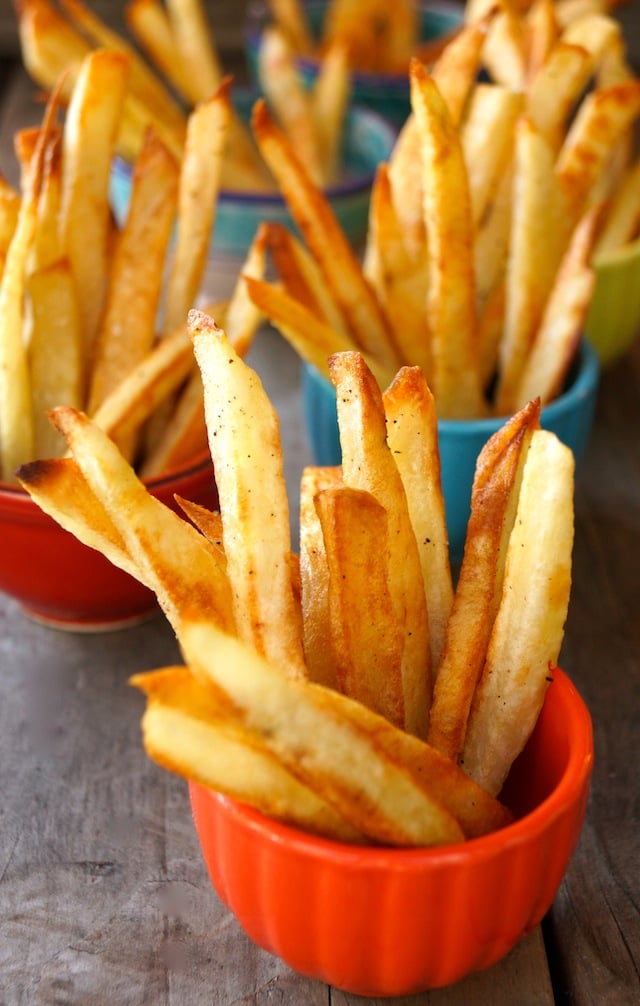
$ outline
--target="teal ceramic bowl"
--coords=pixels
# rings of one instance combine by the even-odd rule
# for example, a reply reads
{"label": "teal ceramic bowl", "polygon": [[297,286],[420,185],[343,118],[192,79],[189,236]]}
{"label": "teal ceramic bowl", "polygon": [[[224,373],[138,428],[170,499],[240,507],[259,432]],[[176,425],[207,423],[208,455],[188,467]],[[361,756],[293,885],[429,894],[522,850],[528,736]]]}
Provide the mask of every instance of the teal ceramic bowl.
{"label": "teal ceramic bowl", "polygon": [[[392,74],[354,72],[351,79],[353,103],[358,106],[367,107],[381,115],[397,129],[401,127],[410,112],[410,101],[408,73]],[[444,2],[420,3],[420,42],[425,43],[441,37],[455,30],[462,23],[463,11],[461,4],[450,3]],[[245,51],[247,63],[254,80],[258,80],[257,69],[257,59],[261,32],[268,20],[267,4],[262,0],[255,0],[249,5],[245,25]],[[311,30],[318,36],[321,28],[327,4],[326,0],[313,0],[305,5]],[[301,59],[299,64],[302,75],[308,81],[312,81],[318,74],[318,61],[309,59]]]}
{"label": "teal ceramic bowl", "polygon": [[[470,508],[471,492],[477,457],[485,443],[504,424],[504,419],[492,418],[476,420],[439,420],[438,427],[442,484],[446,513],[451,560],[456,564],[462,557]],[[577,461],[582,457],[586,449],[595,409],[600,368],[597,354],[589,343],[583,340],[579,353],[570,373],[563,393],[541,411],[541,425],[554,433],[571,448]],[[325,466],[340,465],[341,456],[334,387],[314,367],[304,363],[302,374],[302,398],[303,416],[315,464]]]}
{"label": "teal ceramic bowl", "polygon": [[[366,238],[371,189],[378,164],[389,159],[395,140],[395,133],[386,121],[370,109],[351,107],[346,117],[342,157],[343,175],[342,180],[327,190],[326,195],[345,235],[355,248]],[[225,189],[219,194],[212,244],[214,254],[243,261],[261,221],[278,222],[296,230],[283,196],[276,191],[272,193],[255,193]],[[122,158],[115,158],[110,181],[110,200],[116,219],[120,224],[125,219],[130,199],[132,168]],[[239,89],[234,94],[234,104],[244,119],[248,122],[258,91]]]}
{"label": "teal ceramic bowl", "polygon": [[596,284],[585,327],[587,337],[596,350],[603,366],[607,366],[622,357],[630,348],[640,334],[640,237],[631,243],[594,261]]}

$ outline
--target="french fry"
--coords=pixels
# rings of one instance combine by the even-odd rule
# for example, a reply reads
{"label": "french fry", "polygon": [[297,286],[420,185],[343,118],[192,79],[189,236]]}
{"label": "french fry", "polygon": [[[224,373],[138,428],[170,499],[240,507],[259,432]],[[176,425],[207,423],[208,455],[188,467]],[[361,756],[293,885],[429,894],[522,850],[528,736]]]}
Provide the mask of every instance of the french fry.
{"label": "french fry", "polygon": [[474,89],[460,133],[465,161],[467,166],[474,225],[476,229],[485,215],[502,176],[511,158],[515,123],[522,109],[523,99],[521,95],[498,85],[488,84],[478,84]]}
{"label": "french fry", "polygon": [[625,173],[618,188],[611,201],[597,238],[594,253],[595,264],[609,253],[621,248],[636,237],[640,230],[640,157]]}
{"label": "french fry", "polygon": [[199,105],[189,116],[184,153],[180,169],[176,238],[172,253],[165,300],[164,332],[172,332],[186,317],[189,309],[195,306],[195,299],[200,288],[215,222],[219,188],[231,114],[228,82],[215,92],[210,99]]}
{"label": "french fry", "polygon": [[183,114],[170,91],[149,67],[139,56],[137,51],[116,32],[111,29],[80,0],[59,0],[61,8],[67,15],[69,19],[96,48],[122,54],[127,58],[129,69],[129,84],[131,92],[135,97],[149,112],[157,122],[166,123],[168,129],[180,132],[183,124]]}
{"label": "french fry", "polygon": [[253,108],[252,127],[259,147],[265,160],[278,180],[293,217],[317,261],[341,309],[349,330],[358,346],[385,366],[395,369],[398,359],[388,322],[363,274],[355,254],[342,231],[327,200],[311,182],[298,160],[292,147],[270,117],[265,102],[259,100]]}
{"label": "french fry", "polygon": [[84,391],[84,347],[76,292],[68,262],[61,260],[31,274],[27,282],[32,314],[31,336],[28,348],[28,360],[34,420],[34,439],[33,456],[43,458],[54,457],[60,454],[64,445],[48,419],[47,411],[62,403],[78,408],[82,406]]}
{"label": "french fry", "polygon": [[393,575],[389,568],[391,551],[389,514],[370,492],[346,487],[327,489],[317,494],[315,503],[322,530],[328,571],[329,642],[335,664],[338,690],[364,704],[401,729],[405,723],[405,703],[402,681],[397,672],[401,663],[404,644],[404,625],[394,611],[390,580]]}
{"label": "french fry", "polygon": [[[247,277],[247,289],[252,301],[271,321],[295,350],[307,361],[328,377],[328,358],[335,353],[350,351],[353,347],[353,342],[346,336],[323,321],[311,310],[273,284]],[[382,376],[382,384],[386,383],[385,378],[391,371],[376,366],[376,361],[370,360],[371,369]]]}
{"label": "french fry", "polygon": [[555,152],[559,151],[566,133],[567,122],[587,84],[593,69],[593,59],[586,49],[578,45],[571,45],[565,42],[560,42],[551,51],[532,79],[527,91],[526,100],[526,113],[533,125],[547,141]]}
{"label": "french fry", "polygon": [[[31,462],[20,466],[17,471],[18,481],[44,512],[48,514],[62,527],[74,535],[79,541],[103,554],[109,561],[141,582],[145,583],[144,575],[132,559],[127,548],[125,541],[98,497],[91,490],[75,460],[69,456]],[[152,581],[145,584],[153,590]]]}
{"label": "french fry", "polygon": [[310,832],[346,842],[363,842],[363,836],[308,787],[303,785],[274,758],[238,720],[231,717],[228,708],[221,710],[221,701],[212,688],[199,681],[185,667],[173,667],[131,677],[130,682],[147,696],[148,702],[142,723],[144,745],[149,756],[168,769],[251,805],[264,813]]}
{"label": "french fry", "polygon": [[278,420],[255,373],[242,362],[224,333],[204,313],[193,311],[189,315],[189,327],[204,387],[206,420],[223,518],[226,527],[225,540],[227,566],[239,637],[282,666],[284,672],[297,676],[304,673],[301,627],[294,601],[288,556],[291,550],[288,512]]}
{"label": "french fry", "polygon": [[223,76],[215,43],[200,0],[167,0],[166,4],[178,48],[184,65],[195,89],[195,97],[197,101],[206,101],[215,91],[221,83]]}
{"label": "french fry", "polygon": [[[181,641],[189,667],[200,677],[217,685],[242,712],[245,725],[258,733],[262,742],[302,783],[310,786],[354,827],[378,841],[400,845],[431,844],[460,840],[464,834],[453,816],[425,792],[424,786],[383,752],[373,736],[363,731],[356,718],[361,707],[344,696],[307,682],[288,678],[239,640],[218,631],[211,624],[186,618],[182,626]],[[376,716],[375,722],[384,730],[385,720]]]}
{"label": "french fry", "polygon": [[320,138],[317,131],[312,96],[303,83],[297,68],[294,51],[289,45],[285,36],[276,26],[267,26],[261,35],[258,59],[258,72],[261,89],[273,113],[277,118],[282,129],[290,136],[295,136],[296,151],[305,164],[310,177],[316,185],[323,186],[326,181],[321,159]]}
{"label": "french fry", "polygon": [[348,332],[341,312],[314,257],[300,240],[285,226],[276,222],[265,223],[266,237],[270,254],[274,262],[281,283],[288,294],[306,307],[336,331],[348,337]]}
{"label": "french fry", "polygon": [[326,644],[330,634],[329,599],[329,576],[324,538],[315,503],[315,497],[324,490],[343,485],[340,467],[308,466],[303,470],[300,485],[300,553],[301,605],[305,661],[310,680],[333,688],[337,688],[337,670],[331,647]]}
{"label": "french fry", "polygon": [[561,391],[566,375],[579,343],[595,283],[595,274],[590,265],[598,218],[598,211],[589,211],[576,229],[558,272],[530,353],[525,364],[515,398],[515,403],[526,403],[535,393],[544,406]]}
{"label": "french fry", "polygon": [[315,42],[308,21],[306,12],[299,0],[269,0],[269,9],[274,20],[285,34],[296,51],[302,55],[311,55],[315,46]]}
{"label": "french fry", "polygon": [[45,151],[42,181],[38,204],[37,225],[29,268],[33,271],[48,268],[64,256],[65,251],[60,230],[62,187],[62,165],[61,161],[62,147],[62,132],[55,129]]}
{"label": "french fry", "polygon": [[111,221],[108,194],[109,179],[125,92],[129,65],[125,55],[98,51],[87,56],[79,72],[67,113],[63,138],[63,170],[61,204],[61,229],[64,247],[69,258],[77,290],[82,330],[87,352],[91,351],[96,337],[104,301],[110,244]]}
{"label": "french fry", "polygon": [[515,410],[515,391],[542,316],[567,239],[567,212],[565,199],[554,169],[554,155],[552,149],[526,118],[522,118],[517,126],[514,175],[513,204],[508,263],[506,268],[505,309],[504,329],[500,347],[500,373],[494,406],[498,415],[508,415]]}
{"label": "french fry", "polygon": [[322,170],[321,177],[326,187],[338,182],[345,119],[351,95],[347,48],[341,44],[334,44],[326,51],[313,87],[312,96],[312,109],[315,126],[318,136],[318,143]]}
{"label": "french fry", "polygon": [[[178,186],[178,166],[173,157],[159,140],[150,134],[135,168],[129,212],[113,252],[106,303],[96,339],[88,409],[93,413],[107,395],[146,354],[153,344],[157,311],[161,293],[163,266],[174,220]],[[121,338],[125,325],[128,331],[127,340]]]}
{"label": "french fry", "polygon": [[524,468],[516,521],[508,548],[502,597],[489,643],[485,665],[472,703],[463,754],[464,770],[490,792],[498,793],[511,764],[524,745],[537,718],[559,654],[567,611],[571,581],[571,556],[573,540],[573,457],[571,451],[547,431],[535,431]]}
{"label": "french fry", "polygon": [[588,94],[584,99],[567,135],[559,154],[556,166],[557,175],[566,193],[572,220],[576,220],[586,207],[592,190],[606,166],[616,144],[640,113],[640,80],[633,80]]}
{"label": "french fry", "polygon": [[471,232],[472,223],[469,187],[460,142],[437,86],[420,64],[414,60],[411,71],[412,101],[422,140],[424,209],[428,235],[429,284],[427,303],[429,330],[432,335],[432,382],[440,416],[444,418],[479,417],[485,412],[477,359],[474,270]]}
{"label": "french fry", "polygon": [[445,630],[453,600],[452,578],[449,559],[445,509],[440,479],[440,460],[437,435],[437,422],[435,402],[426,382],[424,374],[419,367],[401,369],[383,395],[387,427],[387,440],[398,467],[406,494],[410,517],[419,551],[428,615],[431,664],[434,669],[438,667],[443,647]]}
{"label": "french fry", "polygon": [[540,69],[547,61],[557,43],[560,32],[560,26],[556,12],[555,0],[534,0],[526,14],[525,31],[526,71],[528,84],[534,79]]}
{"label": "french fry", "polygon": [[472,491],[471,508],[463,559],[446,632],[442,658],[436,675],[427,740],[431,745],[455,761],[461,757],[473,694],[483,668],[487,647],[502,591],[507,544],[514,524],[523,469],[533,432],[539,425],[540,404],[535,400],[514,416],[487,442],[478,459]]}
{"label": "french fry", "polygon": [[164,613],[179,636],[183,612],[195,607],[204,617],[229,631],[234,631],[235,623],[230,601],[230,587],[224,563],[199,532],[149,493],[110,438],[83,414],[67,407],[57,407],[52,414],[53,421],[65,438],[72,454],[89,486],[122,538],[138,578],[153,590]]}
{"label": "french fry", "polygon": [[134,37],[173,88],[187,101],[193,98],[192,87],[190,77],[176,48],[176,42],[169,16],[161,0],[131,0],[125,8],[124,12],[127,24]]}
{"label": "french fry", "polygon": [[428,272],[426,255],[411,256],[394,203],[388,166],[383,162],[378,168],[371,197],[368,232],[363,268],[392,324],[395,342],[403,359],[411,359],[430,376],[432,368],[431,345],[426,312],[426,291],[428,283]]}
{"label": "french fry", "polygon": [[26,188],[21,201],[15,227],[7,251],[0,283],[0,478],[7,482],[15,481],[14,471],[25,459],[33,457],[35,433],[26,347],[23,337],[24,314],[25,310],[26,268],[35,238],[37,226],[37,208],[42,180],[44,155],[57,106],[58,97],[56,93],[51,100],[32,157],[31,165],[25,180]]}
{"label": "french fry", "polygon": [[428,617],[418,548],[412,526],[403,483],[392,453],[386,441],[386,422],[381,391],[361,355],[352,351],[331,357],[329,364],[331,380],[335,386],[342,455],[343,480],[347,487],[370,492],[386,511],[389,522],[388,535],[388,566],[389,590],[393,606],[393,616],[403,635],[403,644],[394,667],[388,670],[389,684],[403,700],[403,723],[406,730],[419,736],[425,736],[432,687]]}

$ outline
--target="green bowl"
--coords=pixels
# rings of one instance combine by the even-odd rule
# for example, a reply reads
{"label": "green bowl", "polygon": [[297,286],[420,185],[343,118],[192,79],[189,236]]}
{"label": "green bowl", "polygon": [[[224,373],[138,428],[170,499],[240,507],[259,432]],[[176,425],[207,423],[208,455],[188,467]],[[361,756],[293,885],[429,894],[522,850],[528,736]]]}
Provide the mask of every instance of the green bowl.
{"label": "green bowl", "polygon": [[596,276],[596,285],[585,327],[587,337],[596,350],[603,366],[609,365],[624,355],[640,333],[640,237],[635,241],[594,261]]}

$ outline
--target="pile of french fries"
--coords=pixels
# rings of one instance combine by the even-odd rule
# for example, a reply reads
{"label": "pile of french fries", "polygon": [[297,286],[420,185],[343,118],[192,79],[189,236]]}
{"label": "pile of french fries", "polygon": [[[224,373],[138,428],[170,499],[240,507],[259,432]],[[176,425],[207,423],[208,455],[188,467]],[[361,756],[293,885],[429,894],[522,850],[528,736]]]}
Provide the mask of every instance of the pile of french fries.
{"label": "pile of french fries", "polygon": [[[280,282],[250,282],[250,296],[302,356],[328,377],[327,358],[349,347],[363,353],[383,388],[402,364],[419,365],[425,373],[441,418],[459,419],[510,415],[538,396],[544,406],[561,391],[577,349],[594,287],[593,258],[616,243],[628,241],[638,233],[639,161],[633,134],[640,115],[640,83],[627,64],[620,25],[605,13],[580,14],[563,24],[569,5],[539,1],[523,12],[497,7],[469,18],[429,71],[421,61],[413,60],[410,70],[412,112],[401,131],[388,163],[380,164],[373,191],[366,248],[361,260],[349,246],[329,207],[264,107],[255,109],[253,129],[264,158],[278,180],[302,239],[270,226],[268,239]],[[480,77],[480,70],[491,70],[491,80]]]}
{"label": "pile of french fries", "polygon": [[570,450],[539,426],[540,401],[531,401],[495,434],[478,459],[464,560],[454,590],[449,564],[434,401],[420,367],[403,367],[383,394],[360,352],[350,351],[331,356],[330,371],[337,395],[343,459],[341,468],[307,467],[300,483],[300,552],[293,552],[278,417],[258,378],[210,316],[193,309],[187,322],[204,388],[207,428],[221,507],[216,513],[181,499],[185,520],[151,496],[112,440],[82,412],[68,407],[54,410],[51,418],[69,446],[66,457],[21,466],[19,480],[40,506],[66,528],[152,589],[175,631],[186,664],[136,675],[132,682],[148,696],[142,731],[147,754],[165,767],[312,832],[348,842],[419,846],[458,842],[503,827],[512,817],[498,796],[511,765],[533,729],[558,660],[570,593],[573,534],[573,458]]}
{"label": "pile of french fries", "polygon": [[406,74],[411,57],[417,56],[428,63],[436,57],[445,42],[445,37],[427,41],[421,40],[419,3],[415,0],[401,0],[391,3],[386,0],[328,0],[322,13],[320,26],[311,26],[308,10],[303,0],[266,0],[272,22],[283,32],[298,57],[317,60],[320,66],[337,44],[345,51],[349,69],[361,73],[389,74],[396,75]]}
{"label": "pile of french fries", "polygon": [[[136,160],[150,126],[176,158],[181,158],[187,136],[188,111],[211,99],[227,79],[202,0],[131,0],[125,7],[126,22],[136,46],[108,26],[80,0],[15,0],[23,60],[28,72],[38,84],[49,92],[65,73],[61,99],[68,99],[83,60],[92,51],[105,50],[126,56],[129,64],[129,84],[121,111],[116,150],[129,163]],[[305,91],[286,37],[276,27],[265,35],[260,54],[260,82],[284,130],[298,145],[299,155],[305,158],[312,177],[321,186],[333,184],[340,171],[341,140],[350,93],[347,64],[340,46],[333,47],[313,88]],[[243,119],[232,106],[221,183],[223,190],[265,192],[274,190],[274,182],[261,159]]]}
{"label": "pile of french fries", "polygon": [[[113,221],[109,201],[109,180],[122,111],[128,92],[130,60],[121,53],[98,49],[85,56],[78,68],[63,125],[59,121],[60,93],[66,86],[65,76],[54,89],[41,126],[21,130],[14,140],[20,167],[20,191],[0,178],[0,480],[13,483],[15,469],[28,460],[59,455],[66,447],[47,419],[49,409],[62,404],[86,410],[148,478],[171,470],[207,449],[202,388],[184,321],[199,295],[215,216],[231,108],[228,86],[224,85],[190,114],[180,161],[150,128],[134,166],[130,209],[121,229]],[[229,303],[216,307],[241,351],[247,350],[262,316],[247,297],[244,280],[239,280]],[[265,238],[258,233],[245,263],[246,275],[265,276]]]}

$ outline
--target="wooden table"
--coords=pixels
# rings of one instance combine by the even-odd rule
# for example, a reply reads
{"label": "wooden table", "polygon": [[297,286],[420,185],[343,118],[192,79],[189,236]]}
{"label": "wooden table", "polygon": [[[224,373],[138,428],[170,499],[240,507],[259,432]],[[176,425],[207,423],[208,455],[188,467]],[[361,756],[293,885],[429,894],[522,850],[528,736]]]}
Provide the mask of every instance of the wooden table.
{"label": "wooden table", "polygon": [[[0,1006],[87,1006],[161,1004],[184,1006],[278,1003],[300,1006],[355,1004],[358,999],[297,975],[275,958],[253,946],[217,898],[206,876],[191,820],[185,783],[148,762],[140,741],[141,696],[126,684],[130,674],[178,660],[176,641],[161,615],[135,628],[97,635],[64,634],[29,621],[14,602],[0,595]],[[553,908],[544,922],[498,965],[451,988],[393,1002],[428,1006],[550,1006],[630,1006],[640,1001],[640,786],[638,779],[640,704],[640,622],[638,618],[640,517],[640,343],[626,359],[603,375],[593,436],[577,479],[576,504],[575,579],[562,663],[586,699],[594,719],[596,758],[592,792],[582,837]],[[297,360],[277,336],[265,331],[251,356],[281,414],[288,480],[295,500],[298,475],[309,456],[299,409]],[[0,170],[8,170],[13,125],[28,116],[26,80],[19,72],[5,88],[0,120]]]}

